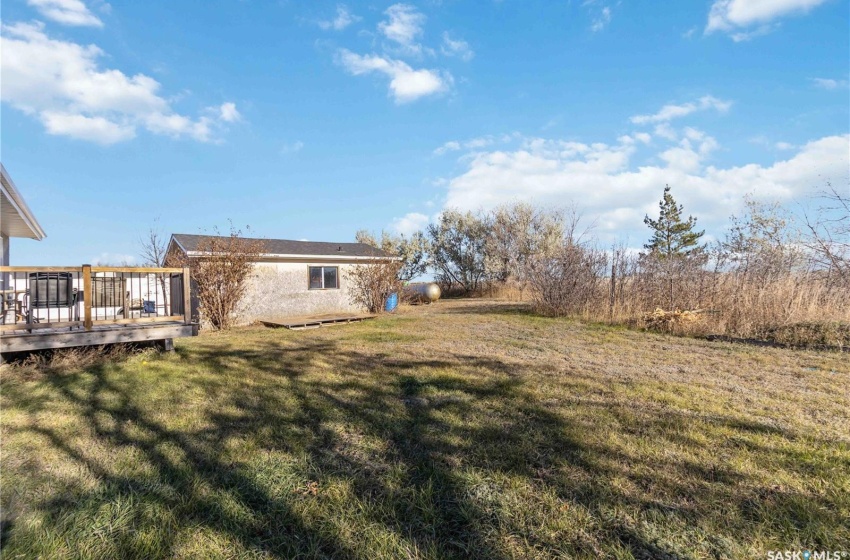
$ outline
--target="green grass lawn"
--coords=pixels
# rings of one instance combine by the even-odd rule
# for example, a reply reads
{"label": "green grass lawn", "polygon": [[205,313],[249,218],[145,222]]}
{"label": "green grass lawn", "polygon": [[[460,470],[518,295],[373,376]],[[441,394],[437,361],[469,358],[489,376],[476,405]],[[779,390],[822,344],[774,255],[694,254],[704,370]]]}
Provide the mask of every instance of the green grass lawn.
{"label": "green grass lawn", "polygon": [[515,306],[459,301],[415,308],[362,324],[299,332],[253,328],[180,340],[173,354],[146,353],[97,365],[51,372],[3,366],[1,380],[3,558],[587,558],[766,558],[768,550],[850,550],[850,360],[846,354],[759,348],[693,340],[531,316]]}

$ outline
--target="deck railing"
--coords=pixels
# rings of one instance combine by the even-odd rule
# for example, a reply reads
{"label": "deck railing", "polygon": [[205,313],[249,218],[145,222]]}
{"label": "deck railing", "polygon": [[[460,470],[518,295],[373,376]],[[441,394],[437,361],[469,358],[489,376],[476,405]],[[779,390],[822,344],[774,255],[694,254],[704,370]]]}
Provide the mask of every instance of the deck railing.
{"label": "deck railing", "polygon": [[176,322],[191,324],[190,297],[190,276],[188,268],[164,268],[102,267],[83,265],[79,267],[40,267],[0,266],[0,331],[63,328],[91,330],[100,325]]}

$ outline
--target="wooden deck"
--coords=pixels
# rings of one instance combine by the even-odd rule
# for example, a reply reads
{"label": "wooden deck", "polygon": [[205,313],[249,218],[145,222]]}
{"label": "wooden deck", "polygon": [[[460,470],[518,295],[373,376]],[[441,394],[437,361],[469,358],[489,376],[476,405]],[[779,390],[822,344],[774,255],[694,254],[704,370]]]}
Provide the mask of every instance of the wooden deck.
{"label": "wooden deck", "polygon": [[363,321],[365,320],[374,319],[377,315],[365,314],[325,314],[321,315],[303,316],[262,319],[259,321],[267,327],[280,328],[286,328],[292,330],[300,330],[324,327]]}
{"label": "wooden deck", "polygon": [[167,322],[102,325],[95,325],[88,330],[76,327],[72,328],[66,327],[35,330],[31,333],[24,330],[9,330],[0,332],[0,353],[24,352],[48,349],[133,342],[162,341],[167,348],[173,339],[197,335],[197,325],[186,325],[181,321]]}
{"label": "wooden deck", "polygon": [[122,343],[159,341],[165,349],[173,348],[173,338],[197,335],[198,326],[192,322],[189,268],[113,267],[95,267],[83,265],[78,267],[0,267],[0,359],[9,354],[50,349]]}

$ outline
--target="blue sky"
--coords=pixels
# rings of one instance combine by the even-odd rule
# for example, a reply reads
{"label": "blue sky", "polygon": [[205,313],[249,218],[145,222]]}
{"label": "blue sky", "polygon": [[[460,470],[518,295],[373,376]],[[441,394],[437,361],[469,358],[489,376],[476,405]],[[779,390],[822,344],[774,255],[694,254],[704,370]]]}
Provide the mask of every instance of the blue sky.
{"label": "blue sky", "polygon": [[578,205],[604,244],[617,238],[637,247],[647,238],[642,215],[655,211],[665,183],[711,235],[719,235],[746,193],[795,208],[828,182],[847,190],[850,143],[850,3],[845,0],[567,1],[286,2],[239,0],[160,2],[105,2],[101,0],[11,0],[2,4],[2,160],[49,236],[44,241],[12,240],[13,265],[138,262],[138,240],[157,218],[163,232],[195,233],[232,222],[262,237],[346,241],[360,228],[406,232],[424,225],[448,205],[472,210],[523,199],[551,208]]}

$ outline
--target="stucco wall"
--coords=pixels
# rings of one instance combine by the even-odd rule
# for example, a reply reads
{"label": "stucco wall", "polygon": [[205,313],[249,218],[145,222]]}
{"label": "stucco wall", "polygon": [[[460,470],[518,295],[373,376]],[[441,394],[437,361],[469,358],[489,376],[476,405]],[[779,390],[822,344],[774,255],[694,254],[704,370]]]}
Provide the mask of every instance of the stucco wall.
{"label": "stucco wall", "polygon": [[[349,283],[345,272],[358,265],[316,262],[312,263],[288,263],[257,263],[249,281],[246,293],[239,305],[237,315],[239,324],[247,324],[262,318],[275,318],[341,312],[360,312],[364,309],[353,306],[350,301],[348,289]],[[309,290],[308,285],[309,266],[339,266],[339,289]]]}

